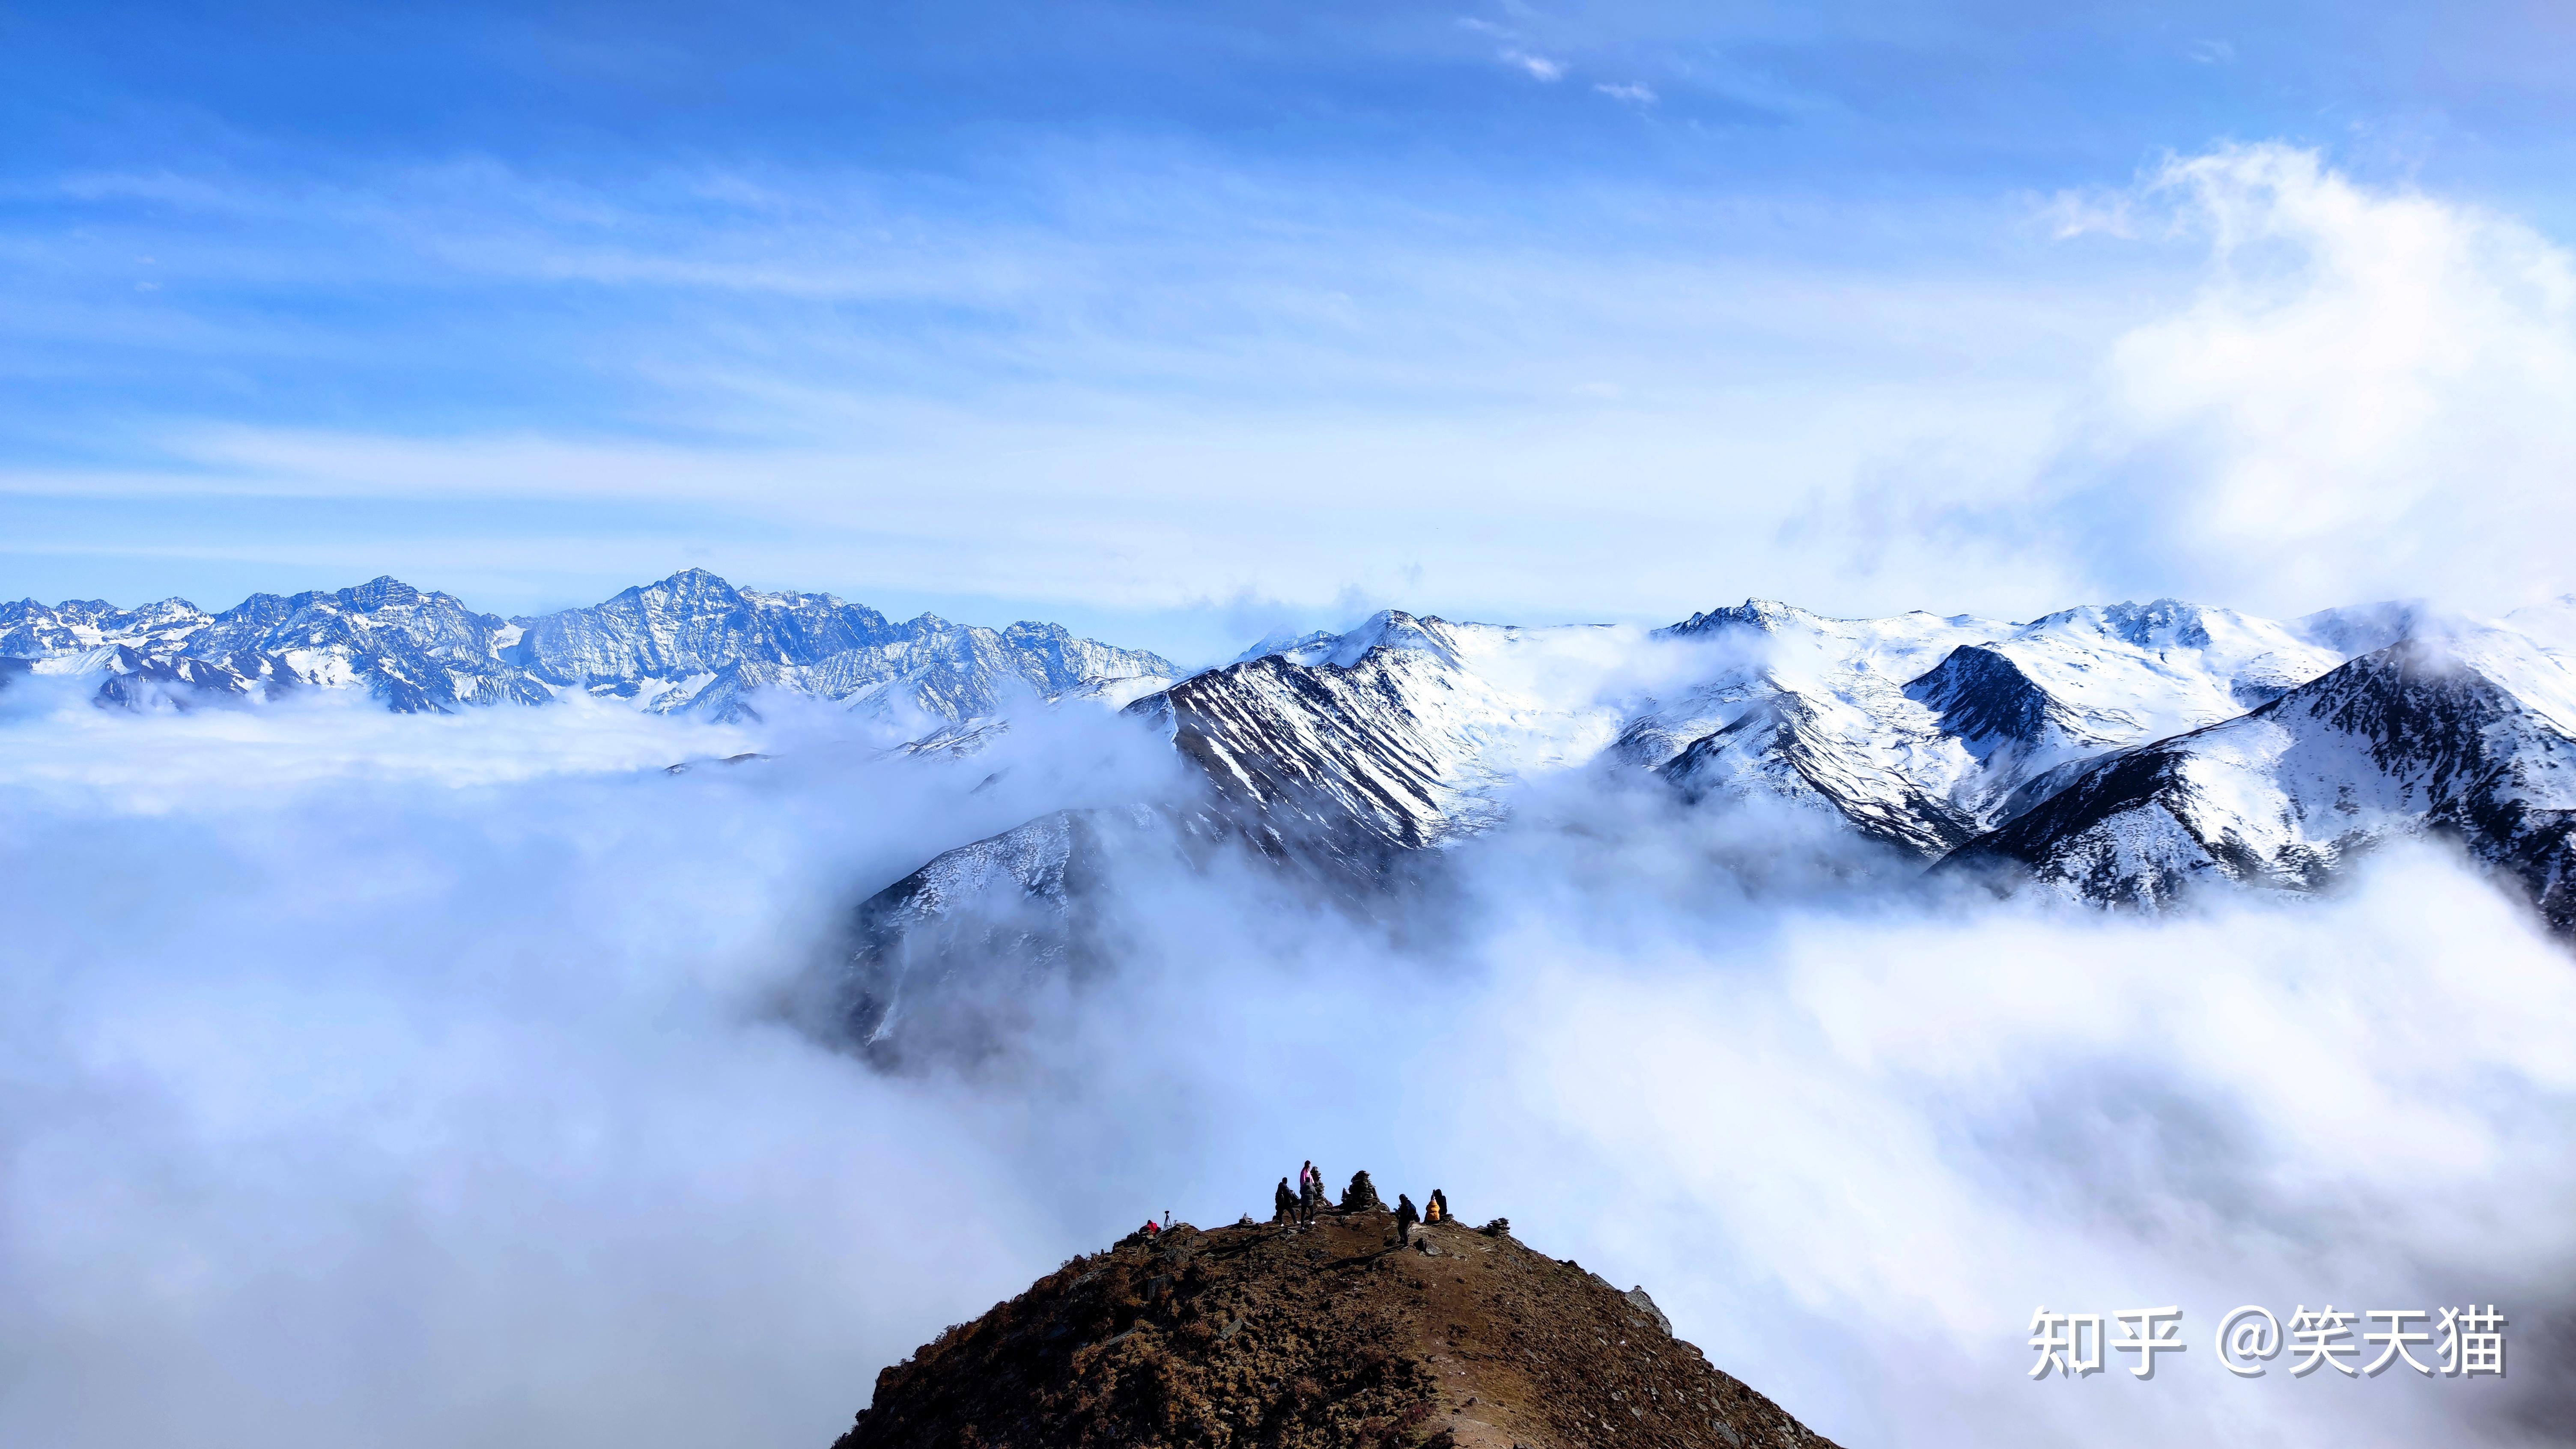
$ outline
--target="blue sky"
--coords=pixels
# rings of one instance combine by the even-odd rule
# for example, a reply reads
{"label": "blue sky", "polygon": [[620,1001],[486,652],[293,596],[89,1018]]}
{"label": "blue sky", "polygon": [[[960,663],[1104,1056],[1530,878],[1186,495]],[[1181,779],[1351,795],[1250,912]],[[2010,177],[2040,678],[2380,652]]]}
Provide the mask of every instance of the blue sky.
{"label": "blue sky", "polygon": [[[2386,591],[2518,596],[2573,587],[2547,561],[2480,542],[2544,501],[2571,445],[2548,407],[2576,335],[2556,281],[2576,232],[2576,23],[2563,6],[1190,5],[13,7],[0,25],[0,594],[230,602],[250,590],[337,586],[388,571],[504,612],[582,602],[685,565],[983,622],[1040,616],[1196,657],[1238,636],[1389,604],[1500,619],[1667,618],[1759,593],[1849,613],[1920,607],[2025,615],[2083,598],[2179,592],[2281,613]],[[2432,317],[2396,343],[2380,323]]]}

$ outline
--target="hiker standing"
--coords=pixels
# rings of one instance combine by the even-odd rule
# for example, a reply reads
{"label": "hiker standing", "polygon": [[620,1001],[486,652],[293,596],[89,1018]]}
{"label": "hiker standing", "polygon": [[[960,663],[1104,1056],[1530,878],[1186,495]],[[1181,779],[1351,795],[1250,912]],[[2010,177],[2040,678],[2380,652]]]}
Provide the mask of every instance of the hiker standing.
{"label": "hiker standing", "polygon": [[1274,1196],[1274,1222],[1284,1224],[1296,1221],[1299,1213],[1299,1200],[1291,1195],[1287,1179],[1284,1175],[1278,1182]]}
{"label": "hiker standing", "polygon": [[1315,1220],[1318,1202],[1321,1195],[1321,1176],[1310,1160],[1305,1163],[1300,1175],[1299,1220],[1301,1224],[1310,1224]]}
{"label": "hiker standing", "polygon": [[1444,1190],[1435,1187],[1427,1201],[1424,1219],[1425,1223],[1435,1223],[1448,1221],[1450,1216]]}
{"label": "hiker standing", "polygon": [[1408,1242],[1410,1229],[1420,1220],[1418,1212],[1408,1196],[1400,1193],[1395,1215],[1395,1246],[1402,1247]]}

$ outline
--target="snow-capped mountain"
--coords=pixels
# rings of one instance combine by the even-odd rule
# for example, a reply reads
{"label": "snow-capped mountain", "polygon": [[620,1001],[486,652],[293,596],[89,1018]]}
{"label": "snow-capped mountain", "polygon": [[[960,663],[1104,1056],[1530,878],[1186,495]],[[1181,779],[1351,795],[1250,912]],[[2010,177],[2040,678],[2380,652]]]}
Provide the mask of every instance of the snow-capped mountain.
{"label": "snow-capped mountain", "polygon": [[1022,622],[1002,631],[952,624],[931,614],[894,624],[875,610],[827,595],[736,590],[710,572],[690,570],[649,586],[630,589],[599,605],[528,620],[508,655],[550,686],[644,700],[650,710],[734,717],[753,690],[781,688],[887,714],[911,711],[951,722],[996,714],[1015,692],[1050,699],[1070,693],[1100,693],[1116,703],[1167,684],[1180,671],[1158,656],[1075,637],[1059,625]]}
{"label": "snow-capped mountain", "polygon": [[799,692],[923,727],[912,756],[962,754],[991,732],[1014,699],[1099,698],[1165,739],[1198,787],[1189,797],[1055,814],[937,855],[862,906],[853,960],[832,987],[832,1008],[859,1038],[881,1040],[930,982],[957,982],[965,960],[1011,960],[1011,979],[1081,959],[1116,858],[1143,848],[1195,866],[1231,846],[1355,900],[1505,819],[1533,779],[1576,771],[1668,789],[1687,808],[1717,810],[1751,799],[1786,806],[1946,872],[2028,882],[2096,902],[2163,904],[2201,881],[2311,889],[2373,843],[2404,835],[2449,835],[2527,892],[2557,930],[2576,930],[2576,597],[2481,625],[2387,604],[2276,621],[2171,600],[2074,608],[2024,623],[1920,613],[1847,621],[1756,599],[1663,628],[1495,626],[1384,611],[1351,631],[1264,640],[1231,663],[1184,677],[1167,661],[1026,622],[996,632],[923,616],[903,623],[824,594],[748,592],[692,569],[586,608],[509,621],[388,578],[334,592],[256,596],[213,615],[177,599],[126,611],[98,602],[0,604],[0,689],[31,673],[95,678],[98,701],[139,707],[307,688],[363,688],[392,709],[417,711],[598,696],[665,713],[744,719],[761,691]]}
{"label": "snow-capped mountain", "polygon": [[543,703],[553,697],[496,653],[509,628],[498,616],[474,613],[450,595],[420,591],[389,577],[354,588],[289,596],[256,594],[231,609],[211,615],[177,598],[125,612],[95,601],[47,607],[29,600],[0,607],[0,652],[36,659],[36,673],[104,676],[97,695],[101,703],[187,705],[210,696],[263,694],[299,686],[361,687],[396,711],[444,710],[472,704]]}
{"label": "snow-capped mountain", "polygon": [[1588,762],[1616,739],[1622,711],[1606,694],[1637,643],[1611,630],[1583,626],[1531,629],[1454,623],[1387,610],[1345,635],[1306,640],[1198,674],[1129,706],[1128,713],[1147,720],[1206,776],[1215,799],[1273,852],[1303,847],[1372,860],[1385,850],[1425,848],[1498,821],[1510,786],[1529,775]]}
{"label": "snow-capped mountain", "polygon": [[2349,614],[2337,613],[2281,624],[2218,609],[2166,601],[2070,609],[2026,624],[1915,614],[1880,620],[1832,620],[1766,601],[1696,616],[1668,632],[1672,637],[1735,642],[1743,659],[1634,721],[1621,740],[1628,761],[1656,769],[1692,796],[1768,794],[1841,815],[1863,833],[1935,859],[2032,804],[2031,782],[2116,748],[2225,719],[2337,666],[2355,649],[2388,642]]}
{"label": "snow-capped mountain", "polygon": [[263,695],[295,687],[362,688],[394,711],[441,711],[505,703],[541,705],[573,692],[631,700],[644,709],[722,719],[745,718],[759,689],[807,694],[898,719],[958,723],[999,713],[1010,698],[1098,694],[1115,704],[1168,683],[1179,671],[1159,657],[1075,637],[1058,625],[1020,622],[1003,631],[956,625],[927,614],[901,624],[828,595],[737,590],[712,573],[693,569],[589,607],[509,621],[388,578],[334,592],[256,596],[214,615],[178,599],[125,611],[97,601],[0,605],[0,656],[27,659],[38,673],[98,676],[102,704],[186,706],[213,697]]}
{"label": "snow-capped mountain", "polygon": [[[1351,632],[1276,639],[1130,705],[1205,781],[1198,803],[1143,812],[1125,823],[1189,854],[1231,838],[1275,862],[1348,883],[1492,827],[1533,776],[1577,769],[1662,781],[1699,809],[1755,798],[1795,807],[1919,859],[2034,878],[2097,902],[2164,902],[2195,878],[2309,887],[2362,847],[2395,834],[2447,831],[2523,883],[2562,931],[2576,927],[2568,837],[2576,812],[2576,601],[2458,633],[2396,605],[2332,611],[2284,623],[2165,600],[2070,609],[2025,623],[1920,614],[1845,621],[1756,600],[1659,630],[1499,627],[1384,612]],[[956,965],[918,947],[922,931],[991,954],[1001,937],[960,922],[1008,918],[1021,944],[1081,921],[1083,882],[1098,879],[1097,831],[1074,817],[1052,817],[941,856],[871,900],[841,1002],[860,1036],[882,1038],[907,989]]]}
{"label": "snow-capped mountain", "polygon": [[2238,718],[2110,755],[2081,768],[2004,827],[1969,843],[1943,863],[1947,870],[2003,869],[2097,901],[2163,903],[2202,879],[2305,888],[2321,884],[2354,853],[2393,836],[2440,832],[2522,884],[2556,930],[2576,930],[2576,683],[2565,658],[2522,634],[2494,628],[2411,637],[2353,660]]}
{"label": "snow-capped mountain", "polygon": [[2116,749],[2229,718],[2339,666],[2351,647],[2387,643],[2340,613],[2285,625],[2171,601],[2068,610],[2027,624],[1916,614],[1873,620],[1833,620],[1773,602],[1752,601],[1649,634],[1591,627],[1511,628],[1382,613],[1346,635],[1302,638],[1190,678],[1133,706],[1205,773],[1217,797],[1256,808],[1268,831],[1420,849],[1481,829],[1502,817],[1514,785],[1538,772],[1594,766],[1651,770],[1692,798],[1769,795],[1830,813],[1860,832],[1935,859],[2028,807],[2030,782]]}

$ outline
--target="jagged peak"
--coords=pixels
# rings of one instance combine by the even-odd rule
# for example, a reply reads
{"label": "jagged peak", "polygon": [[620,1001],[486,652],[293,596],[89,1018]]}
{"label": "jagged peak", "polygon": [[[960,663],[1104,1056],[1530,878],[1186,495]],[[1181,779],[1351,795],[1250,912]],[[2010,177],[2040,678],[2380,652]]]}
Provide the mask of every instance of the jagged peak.
{"label": "jagged peak", "polygon": [[650,584],[631,587],[617,595],[615,599],[636,599],[647,595],[662,596],[687,596],[714,594],[739,599],[743,594],[720,576],[702,567],[690,566]]}
{"label": "jagged peak", "polygon": [[1815,619],[1819,616],[1780,601],[1749,597],[1742,605],[1695,613],[1688,619],[1655,632],[1669,637],[1683,637],[1730,627],[1747,627],[1775,633],[1782,623]]}
{"label": "jagged peak", "polygon": [[361,585],[338,591],[332,597],[346,606],[369,612],[389,607],[417,604],[425,597],[443,597],[433,593],[425,595],[423,591],[390,575],[381,575]]}

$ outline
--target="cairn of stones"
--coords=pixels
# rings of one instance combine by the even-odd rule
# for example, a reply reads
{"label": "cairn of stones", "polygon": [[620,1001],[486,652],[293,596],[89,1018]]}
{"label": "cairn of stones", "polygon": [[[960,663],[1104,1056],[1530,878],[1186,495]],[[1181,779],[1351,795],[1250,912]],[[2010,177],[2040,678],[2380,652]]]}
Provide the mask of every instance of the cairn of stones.
{"label": "cairn of stones", "polygon": [[1343,1212],[1379,1211],[1385,1208],[1366,1170],[1356,1172],[1341,1199],[1340,1208]]}

